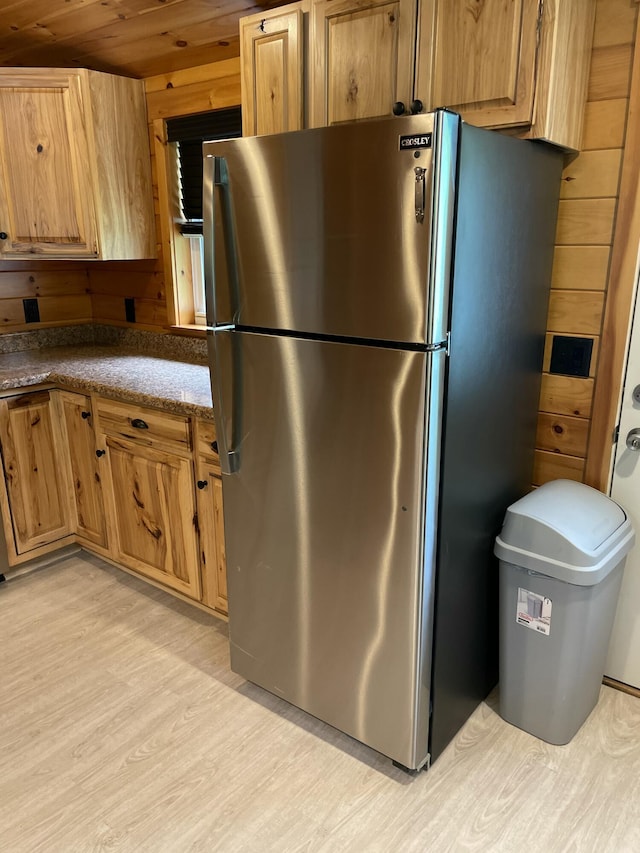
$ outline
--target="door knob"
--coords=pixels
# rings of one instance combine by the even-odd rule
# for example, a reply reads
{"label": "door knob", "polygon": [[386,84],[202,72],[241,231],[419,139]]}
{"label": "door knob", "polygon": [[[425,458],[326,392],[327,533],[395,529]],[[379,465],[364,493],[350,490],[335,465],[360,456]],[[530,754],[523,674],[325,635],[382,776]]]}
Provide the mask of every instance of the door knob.
{"label": "door knob", "polygon": [[627,448],[633,451],[640,451],[640,428],[635,428],[630,430],[626,438],[626,444]]}

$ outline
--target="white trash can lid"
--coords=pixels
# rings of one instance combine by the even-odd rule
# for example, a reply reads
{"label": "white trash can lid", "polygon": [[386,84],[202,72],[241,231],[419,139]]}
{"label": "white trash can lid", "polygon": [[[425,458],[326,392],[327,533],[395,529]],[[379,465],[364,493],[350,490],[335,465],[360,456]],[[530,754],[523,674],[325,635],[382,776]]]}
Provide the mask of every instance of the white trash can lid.
{"label": "white trash can lid", "polygon": [[600,492],[584,484],[566,480],[557,480],[545,484],[511,505],[507,510],[502,530],[496,541],[494,552],[501,560],[574,584],[590,586],[600,582],[623,559],[634,544],[635,534],[626,513],[620,506]]}

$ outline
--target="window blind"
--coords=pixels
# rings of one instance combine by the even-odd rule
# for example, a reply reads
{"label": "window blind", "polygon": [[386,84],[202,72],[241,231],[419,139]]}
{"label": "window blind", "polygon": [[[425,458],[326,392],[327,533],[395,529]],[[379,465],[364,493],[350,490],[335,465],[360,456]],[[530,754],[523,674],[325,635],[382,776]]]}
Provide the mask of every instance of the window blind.
{"label": "window blind", "polygon": [[181,202],[183,220],[181,228],[183,234],[201,234],[203,222],[202,197],[203,169],[202,142],[238,137],[242,136],[241,125],[241,109],[239,106],[226,109],[195,114],[166,120],[167,142],[177,143]]}

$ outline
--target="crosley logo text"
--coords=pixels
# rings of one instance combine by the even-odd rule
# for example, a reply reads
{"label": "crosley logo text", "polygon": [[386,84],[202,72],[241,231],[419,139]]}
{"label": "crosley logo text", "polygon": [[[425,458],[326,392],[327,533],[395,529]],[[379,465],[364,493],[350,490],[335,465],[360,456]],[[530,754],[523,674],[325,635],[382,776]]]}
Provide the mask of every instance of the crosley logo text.
{"label": "crosley logo text", "polygon": [[410,149],[430,148],[432,144],[432,133],[421,135],[404,135],[399,138],[401,150]]}

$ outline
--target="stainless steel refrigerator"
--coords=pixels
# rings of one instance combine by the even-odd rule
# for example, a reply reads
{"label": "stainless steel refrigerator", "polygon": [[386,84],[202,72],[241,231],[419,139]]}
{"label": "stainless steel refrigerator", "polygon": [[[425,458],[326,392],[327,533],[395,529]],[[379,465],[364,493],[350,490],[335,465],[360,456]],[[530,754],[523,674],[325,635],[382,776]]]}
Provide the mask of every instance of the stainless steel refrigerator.
{"label": "stainless steel refrigerator", "polygon": [[491,548],[506,506],[529,488],[562,157],[553,148],[470,127],[450,112],[350,124],[271,136],[204,143],[205,269],[213,397],[222,472],[228,580],[231,669],[414,771],[439,754],[497,679],[497,575]]}

